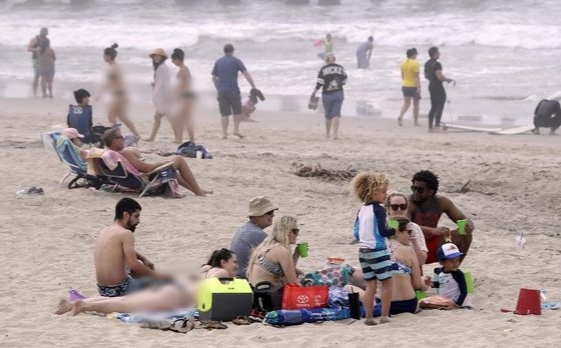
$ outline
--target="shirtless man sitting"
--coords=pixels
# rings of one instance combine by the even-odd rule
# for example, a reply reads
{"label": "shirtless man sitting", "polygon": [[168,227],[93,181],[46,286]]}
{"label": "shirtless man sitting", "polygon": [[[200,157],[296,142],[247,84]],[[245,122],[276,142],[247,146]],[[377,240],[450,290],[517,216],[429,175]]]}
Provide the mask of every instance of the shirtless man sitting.
{"label": "shirtless man sitting", "polygon": [[161,166],[172,163],[174,169],[178,172],[177,180],[180,185],[191,191],[198,196],[204,196],[213,192],[212,191],[204,190],[200,188],[193,174],[184,158],[180,156],[171,156],[168,161],[153,163],[149,163],[141,160],[138,151],[132,148],[125,148],[122,134],[119,128],[111,128],[104,133],[103,137],[103,141],[107,148],[116,152],[122,156],[123,164],[128,171],[135,175],[149,172]]}
{"label": "shirtless man sitting", "polygon": [[[440,245],[444,244],[444,238],[451,237],[453,243],[457,245],[460,250],[464,255],[461,259],[462,261],[468,251],[472,241],[472,233],[474,229],[474,225],[472,221],[465,216],[454,204],[451,200],[443,196],[437,194],[439,183],[438,177],[429,170],[422,170],[413,175],[411,188],[412,194],[409,200],[413,203],[408,205],[408,212],[411,217],[411,221],[417,223],[421,228],[425,236],[428,252],[426,264],[437,262],[436,251]],[[457,229],[451,231],[448,227],[438,226],[439,219],[444,212],[455,223],[459,220],[467,219],[465,234],[460,234]]]}
{"label": "shirtless man sitting", "polygon": [[[135,250],[134,232],[140,221],[140,215],[141,207],[138,202],[130,198],[123,198],[116,205],[114,222],[107,228],[100,232],[95,245],[94,258],[98,291],[101,296],[110,297],[123,296],[145,288],[157,281],[171,281],[172,277],[167,274],[155,271],[154,264],[141,254]],[[135,280],[128,274],[129,269]]]}

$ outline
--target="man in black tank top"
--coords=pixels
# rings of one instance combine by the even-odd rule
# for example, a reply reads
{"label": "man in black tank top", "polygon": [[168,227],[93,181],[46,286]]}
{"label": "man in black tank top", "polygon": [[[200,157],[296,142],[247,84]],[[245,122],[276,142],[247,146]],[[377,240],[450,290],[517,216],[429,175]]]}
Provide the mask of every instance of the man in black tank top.
{"label": "man in black tank top", "polygon": [[33,84],[33,88],[34,96],[37,97],[37,92],[39,77],[40,77],[38,64],[37,57],[37,53],[40,49],[41,41],[48,40],[47,35],[48,37],[48,28],[42,27],[39,34],[31,39],[28,45],[28,51],[32,53],[32,64],[34,75]]}

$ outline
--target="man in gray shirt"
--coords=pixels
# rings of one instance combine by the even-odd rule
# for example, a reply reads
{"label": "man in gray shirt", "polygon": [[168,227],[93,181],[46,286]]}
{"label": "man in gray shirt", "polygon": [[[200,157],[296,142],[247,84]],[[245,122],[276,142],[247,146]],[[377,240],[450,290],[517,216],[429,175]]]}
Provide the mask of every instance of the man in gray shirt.
{"label": "man in gray shirt", "polygon": [[279,209],[265,196],[261,196],[252,199],[249,204],[249,221],[240,228],[235,234],[231,242],[230,249],[236,254],[239,268],[236,276],[241,277],[246,277],[247,266],[253,250],[268,236],[264,229],[272,225],[274,215],[274,211]]}
{"label": "man in gray shirt", "polygon": [[373,43],[373,36],[369,36],[371,37],[368,37],[367,41],[360,44],[357,49],[356,53],[357,61],[357,65],[358,69],[368,69],[373,48],[374,44]]}

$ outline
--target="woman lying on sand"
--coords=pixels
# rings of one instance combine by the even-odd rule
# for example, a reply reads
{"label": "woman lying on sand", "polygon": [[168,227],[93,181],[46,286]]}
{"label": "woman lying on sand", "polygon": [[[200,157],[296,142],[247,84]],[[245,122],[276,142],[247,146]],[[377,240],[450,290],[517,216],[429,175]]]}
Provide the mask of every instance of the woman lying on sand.
{"label": "woman lying on sand", "polygon": [[[65,299],[61,299],[55,314],[63,314],[69,312],[74,316],[87,311],[98,312],[102,313],[123,312],[129,313],[147,311],[166,311],[191,307],[195,305],[195,301],[197,289],[196,284],[189,284],[171,283],[168,284],[156,286],[128,295],[112,298],[97,296],[73,302]],[[235,254],[229,250],[224,249],[214,251],[207,265],[211,267],[206,269],[206,276],[202,279],[217,277],[234,277],[237,270],[237,260]]]}

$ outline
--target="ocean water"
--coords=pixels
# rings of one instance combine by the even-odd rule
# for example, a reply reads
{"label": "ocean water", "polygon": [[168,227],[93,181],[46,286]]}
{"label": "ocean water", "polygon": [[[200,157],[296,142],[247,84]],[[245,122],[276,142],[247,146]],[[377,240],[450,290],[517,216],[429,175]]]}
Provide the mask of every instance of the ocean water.
{"label": "ocean water", "polygon": [[[287,5],[285,0],[159,0],[0,0],[0,68],[1,94],[7,96],[26,96],[30,94],[28,83],[32,75],[30,55],[25,46],[43,25],[49,27],[52,47],[58,55],[56,79],[60,86],[85,84],[97,86],[104,76],[103,49],[116,41],[120,46],[118,60],[127,71],[127,81],[145,91],[141,98],[148,98],[150,82],[153,74],[148,54],[158,46],[170,52],[176,47],[185,49],[187,64],[194,75],[197,91],[212,91],[210,73],[214,61],[222,55],[224,43],[233,43],[238,57],[244,61],[260,89],[267,95],[294,96],[304,104],[314,86],[316,74],[322,63],[312,42],[330,32],[334,37],[334,50],[338,62],[346,67],[349,75],[346,95],[349,100],[362,100],[388,117],[396,117],[401,101],[399,66],[408,48],[415,47],[421,52],[418,58],[422,65],[427,58],[426,50],[433,45],[440,46],[444,74],[457,80],[457,85],[448,87],[449,102],[444,117],[471,116],[480,117],[487,122],[508,118],[527,124],[538,101],[560,90],[561,25],[557,0],[342,0],[338,6],[322,6],[315,0],[306,5]],[[376,37],[370,70],[356,70],[355,49],[370,35]],[[426,112],[429,107],[427,83],[423,81],[425,89],[421,109]],[[241,82],[243,92],[249,92],[248,84]]]}

